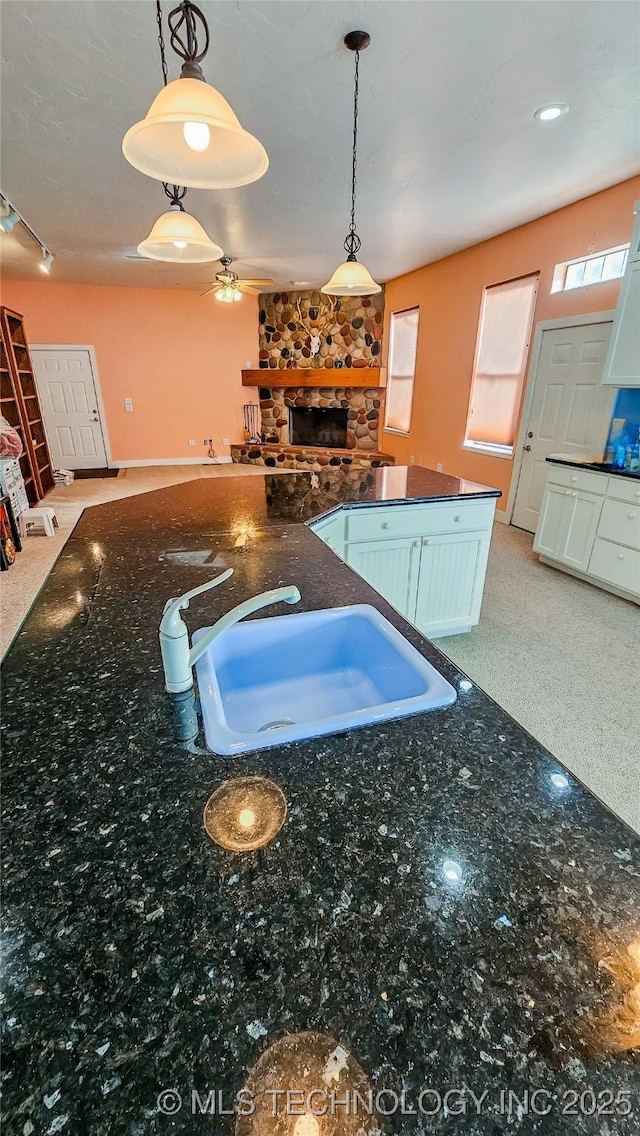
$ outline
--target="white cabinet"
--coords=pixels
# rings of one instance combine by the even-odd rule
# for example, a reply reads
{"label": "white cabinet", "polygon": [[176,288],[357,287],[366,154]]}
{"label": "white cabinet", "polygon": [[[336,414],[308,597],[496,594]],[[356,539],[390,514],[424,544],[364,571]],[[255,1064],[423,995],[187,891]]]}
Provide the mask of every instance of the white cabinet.
{"label": "white cabinet", "polygon": [[462,499],[452,501],[347,509],[343,513],[343,527],[338,531],[326,518],[311,525],[314,531],[377,591],[418,628],[432,638],[468,631],[479,619],[496,499]]}
{"label": "white cabinet", "polygon": [[562,562],[579,571],[587,570],[602,506],[602,497],[591,493],[564,488],[550,483],[545,490],[540,516],[540,521],[533,546],[535,551]]}
{"label": "white cabinet", "polygon": [[420,577],[414,621],[417,627],[433,637],[465,631],[478,622],[490,542],[490,536],[483,532],[475,533],[446,534],[422,539]]}
{"label": "white cabinet", "polygon": [[609,347],[603,371],[602,384],[623,387],[631,387],[640,386],[640,251],[640,202],[636,202],[636,219],[627,266],[621,286],[612,329]]}
{"label": "white cabinet", "polygon": [[421,540],[413,538],[398,538],[389,540],[349,543],[346,550],[346,562],[398,610],[412,621],[415,615],[419,573]]}
{"label": "white cabinet", "polygon": [[[640,600],[640,481],[566,467],[550,465],[540,515],[540,519],[533,547],[543,561],[636,601]],[[577,480],[578,484],[588,484],[588,489],[569,487]]]}
{"label": "white cabinet", "polygon": [[338,508],[328,516],[313,523],[312,529],[339,557],[344,558],[345,550],[345,520],[343,510]]}

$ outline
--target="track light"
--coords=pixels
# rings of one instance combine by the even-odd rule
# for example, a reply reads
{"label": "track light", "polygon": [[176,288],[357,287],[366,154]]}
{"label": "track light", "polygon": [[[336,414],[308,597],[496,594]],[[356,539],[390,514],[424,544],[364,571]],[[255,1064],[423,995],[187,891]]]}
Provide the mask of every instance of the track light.
{"label": "track light", "polygon": [[39,264],[40,269],[47,275],[50,271],[54,257],[31,226],[12,204],[6,196],[0,192],[0,201],[6,213],[0,219],[0,232],[10,234],[19,222],[41,250],[41,260]]}
{"label": "track light", "polygon": [[3,232],[8,233],[12,232],[15,226],[21,219],[19,214],[13,209],[7,206],[9,210],[0,220],[0,230]]}

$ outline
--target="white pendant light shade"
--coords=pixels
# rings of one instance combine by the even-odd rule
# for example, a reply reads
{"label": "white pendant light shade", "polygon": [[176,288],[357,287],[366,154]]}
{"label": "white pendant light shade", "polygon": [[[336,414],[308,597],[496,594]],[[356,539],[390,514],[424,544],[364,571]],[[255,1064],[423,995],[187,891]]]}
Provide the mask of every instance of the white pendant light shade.
{"label": "white pendant light shade", "polygon": [[204,229],[195,218],[180,208],[171,208],[157,219],[148,237],[137,246],[138,252],[145,257],[161,261],[185,263],[201,263],[220,260],[224,251],[211,241]]}
{"label": "white pendant light shade", "polygon": [[355,260],[351,261],[347,260],[338,267],[329,281],[321,288],[321,292],[328,295],[345,296],[351,295],[358,296],[377,294],[381,291],[381,286],[373,279],[365,266]]}
{"label": "white pendant light shade", "polygon": [[131,127],[124,137],[122,147],[125,158],[137,169],[149,176],[165,182],[196,188],[230,188],[248,184],[262,178],[268,167],[268,156],[262,144],[244,129],[225,98],[214,88],[202,80],[191,78],[180,78],[167,84],[155,98],[145,118]]}

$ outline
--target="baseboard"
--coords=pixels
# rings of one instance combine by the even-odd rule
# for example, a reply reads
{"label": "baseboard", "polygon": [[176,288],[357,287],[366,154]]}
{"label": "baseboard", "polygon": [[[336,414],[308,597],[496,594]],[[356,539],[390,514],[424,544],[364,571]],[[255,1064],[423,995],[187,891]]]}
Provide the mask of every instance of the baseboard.
{"label": "baseboard", "polygon": [[111,460],[110,468],[151,467],[156,466],[191,465],[211,465],[230,464],[233,459],[229,456],[221,456],[214,460],[206,458],[190,457],[145,459]]}
{"label": "baseboard", "polygon": [[495,521],[502,524],[508,525],[510,522],[508,518],[506,510],[500,510],[496,509],[494,517]]}

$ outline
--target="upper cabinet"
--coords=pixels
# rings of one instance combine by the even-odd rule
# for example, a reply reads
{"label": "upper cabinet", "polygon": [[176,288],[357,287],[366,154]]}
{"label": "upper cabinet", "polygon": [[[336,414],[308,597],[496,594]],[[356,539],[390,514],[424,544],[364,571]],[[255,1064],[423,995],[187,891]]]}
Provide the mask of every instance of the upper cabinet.
{"label": "upper cabinet", "polygon": [[619,387],[640,387],[640,201],[637,201],[634,210],[636,218],[630,248],[627,266],[621,286],[613,324],[609,347],[603,371],[602,383]]}

